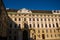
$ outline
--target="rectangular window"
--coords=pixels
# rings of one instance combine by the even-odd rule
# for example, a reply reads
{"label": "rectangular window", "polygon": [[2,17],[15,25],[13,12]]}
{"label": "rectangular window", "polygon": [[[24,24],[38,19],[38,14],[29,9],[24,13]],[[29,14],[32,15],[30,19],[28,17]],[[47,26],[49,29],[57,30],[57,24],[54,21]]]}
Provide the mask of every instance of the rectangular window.
{"label": "rectangular window", "polygon": [[46,33],[48,33],[48,29],[46,29]]}
{"label": "rectangular window", "polygon": [[20,21],[21,21],[20,17],[19,20]]}
{"label": "rectangular window", "polygon": [[43,20],[41,17],[41,22]]}
{"label": "rectangular window", "polygon": [[58,23],[56,23],[56,27],[58,27]]}
{"label": "rectangular window", "polygon": [[55,33],[55,28],[54,31]]}
{"label": "rectangular window", "polygon": [[51,24],[49,24],[49,27],[51,27]]}
{"label": "rectangular window", "polygon": [[30,23],[30,27],[31,29],[31,25]]}
{"label": "rectangular window", "polygon": [[47,39],[49,37],[47,33]]}
{"label": "rectangular window", "polygon": [[26,21],[26,18],[24,18],[24,21]]}
{"label": "rectangular window", "polygon": [[46,21],[46,18],[44,18],[44,21]]}
{"label": "rectangular window", "polygon": [[52,33],[52,30],[50,28],[50,33]]}
{"label": "rectangular window", "polygon": [[42,29],[43,28],[43,24],[41,24]]}
{"label": "rectangular window", "polygon": [[14,27],[15,27],[16,29],[17,25],[16,23]]}
{"label": "rectangular window", "polygon": [[18,28],[20,28],[21,25],[19,24]]}
{"label": "rectangular window", "polygon": [[38,17],[37,20],[38,21],[39,21]]}
{"label": "rectangular window", "polygon": [[46,29],[47,28],[47,24],[45,24]]}
{"label": "rectangular window", "polygon": [[55,20],[57,21],[57,17]]}
{"label": "rectangular window", "polygon": [[34,17],[33,20],[34,21],[35,21]]}
{"label": "rectangular window", "polygon": [[51,36],[52,38],[52,33]]}
{"label": "rectangular window", "polygon": [[37,24],[37,25],[39,29],[39,24]]}
{"label": "rectangular window", "polygon": [[53,19],[52,17],[52,21],[55,21]]}
{"label": "rectangular window", "polygon": [[29,21],[31,21],[31,18],[29,18]]}
{"label": "rectangular window", "polygon": [[44,30],[42,30],[42,33],[44,33]]}
{"label": "rectangular window", "polygon": [[38,33],[40,33],[40,30],[38,30]]}
{"label": "rectangular window", "polygon": [[49,17],[48,20],[49,21],[50,21]]}
{"label": "rectangular window", "polygon": [[54,23],[53,26],[54,27],[55,27]]}
{"label": "rectangular window", "polygon": [[35,24],[33,24],[33,27],[35,27]]}
{"label": "rectangular window", "polygon": [[17,20],[15,17],[15,22]]}

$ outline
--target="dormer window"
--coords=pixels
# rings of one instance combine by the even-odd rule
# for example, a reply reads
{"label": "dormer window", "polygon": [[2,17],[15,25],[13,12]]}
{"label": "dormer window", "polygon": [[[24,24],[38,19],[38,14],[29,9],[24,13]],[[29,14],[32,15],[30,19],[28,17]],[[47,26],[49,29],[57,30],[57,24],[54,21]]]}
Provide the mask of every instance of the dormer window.
{"label": "dormer window", "polygon": [[17,13],[33,13],[31,11],[25,8],[18,10]]}

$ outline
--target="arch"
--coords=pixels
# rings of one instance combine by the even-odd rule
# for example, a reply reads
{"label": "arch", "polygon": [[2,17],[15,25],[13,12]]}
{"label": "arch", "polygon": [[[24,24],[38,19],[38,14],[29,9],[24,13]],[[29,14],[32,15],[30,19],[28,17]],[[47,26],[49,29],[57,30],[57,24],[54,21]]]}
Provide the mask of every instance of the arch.
{"label": "arch", "polygon": [[25,30],[23,32],[23,40],[28,40],[28,32],[29,31]]}

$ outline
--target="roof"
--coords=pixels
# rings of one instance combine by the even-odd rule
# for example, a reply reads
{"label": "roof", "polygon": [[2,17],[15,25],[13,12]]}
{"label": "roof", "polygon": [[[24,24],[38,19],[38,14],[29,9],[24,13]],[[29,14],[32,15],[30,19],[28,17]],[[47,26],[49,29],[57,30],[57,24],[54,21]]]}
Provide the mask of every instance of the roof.
{"label": "roof", "polygon": [[[52,11],[46,10],[31,10],[33,14],[34,13],[52,13]],[[7,10],[7,12],[15,12],[19,11],[14,9],[11,9]]]}

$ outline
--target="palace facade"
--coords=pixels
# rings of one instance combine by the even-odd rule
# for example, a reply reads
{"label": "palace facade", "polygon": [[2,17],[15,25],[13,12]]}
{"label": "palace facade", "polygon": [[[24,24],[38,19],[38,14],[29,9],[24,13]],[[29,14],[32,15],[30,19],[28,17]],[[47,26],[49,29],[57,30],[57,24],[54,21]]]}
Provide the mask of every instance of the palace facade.
{"label": "palace facade", "polygon": [[46,10],[31,10],[23,8],[24,9],[16,10],[7,9],[7,12],[9,17],[8,24],[9,24],[8,31],[8,40],[60,40],[60,30],[57,29],[60,28],[60,10],[44,11]]}

